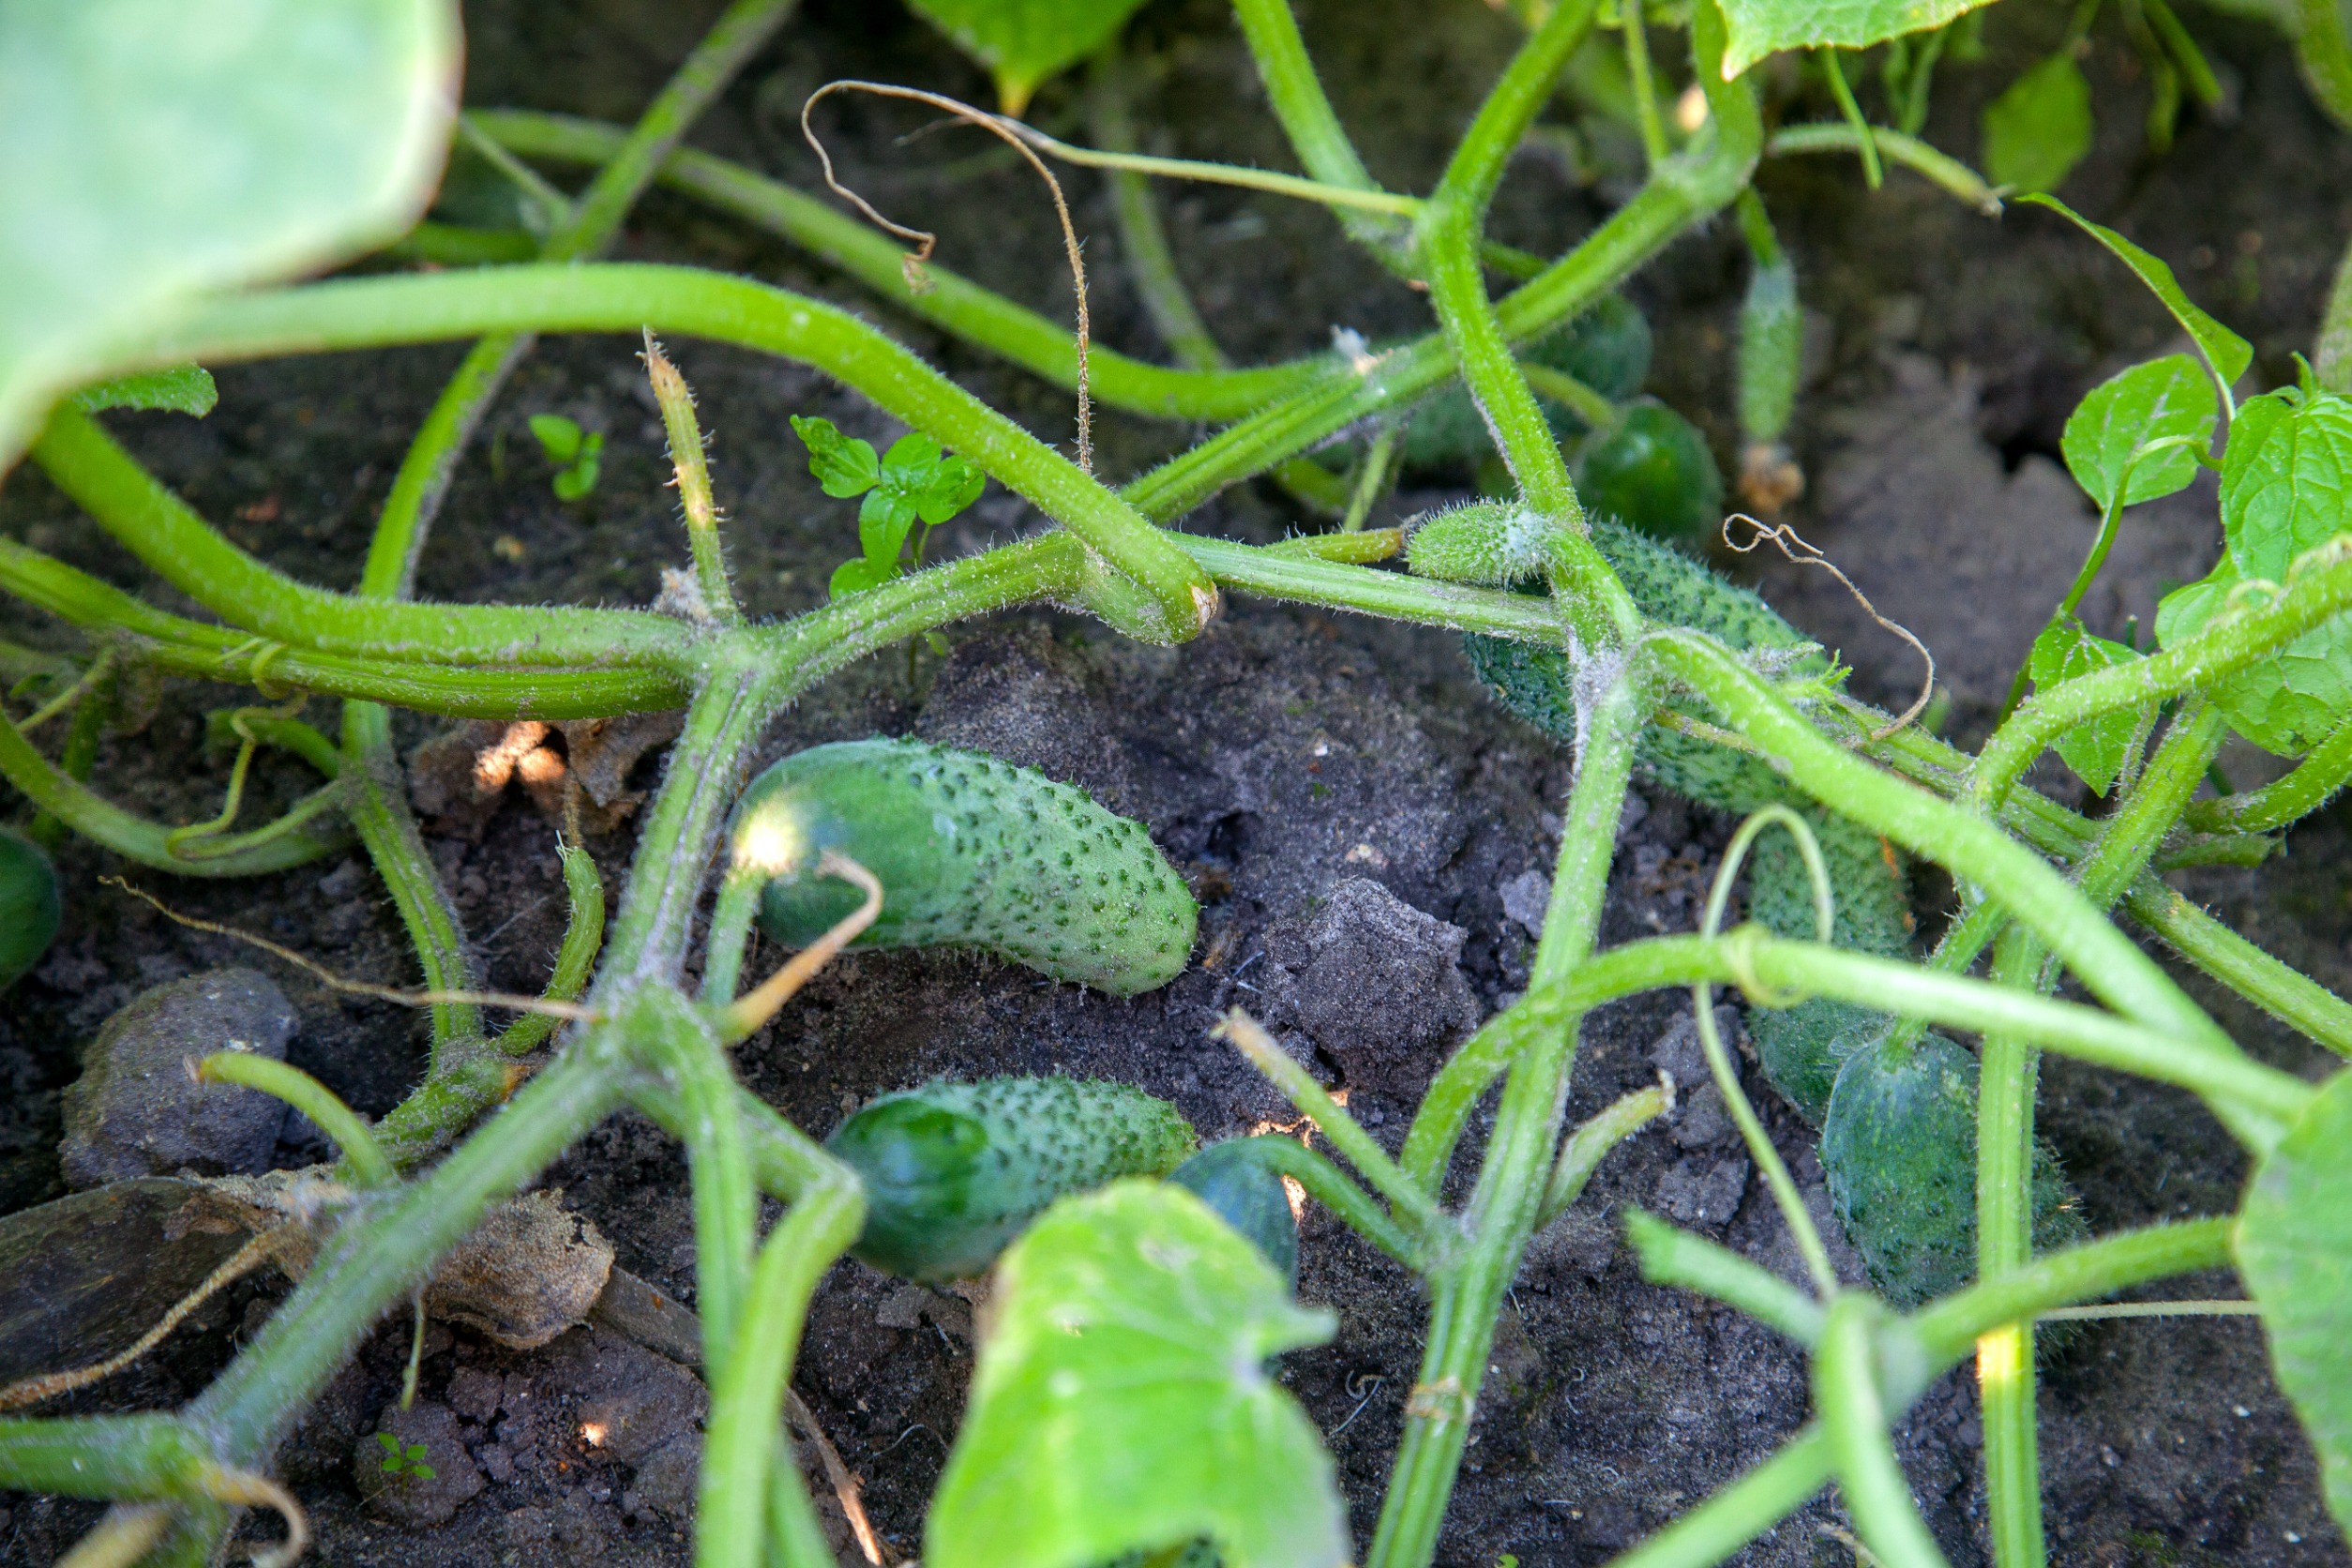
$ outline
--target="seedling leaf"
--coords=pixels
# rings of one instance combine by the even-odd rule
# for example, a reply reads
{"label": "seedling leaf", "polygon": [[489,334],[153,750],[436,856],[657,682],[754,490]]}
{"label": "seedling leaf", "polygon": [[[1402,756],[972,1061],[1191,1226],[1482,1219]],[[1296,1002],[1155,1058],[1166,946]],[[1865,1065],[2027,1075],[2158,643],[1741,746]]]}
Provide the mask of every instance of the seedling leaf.
{"label": "seedling leaf", "polygon": [[[2034,641],[2028,669],[2038,691],[2066,680],[2130,661],[2139,656],[2127,645],[2093,636],[2070,617],[2052,624]],[[2108,714],[2065,733],[2052,746],[2073,772],[2098,794],[2103,797],[2121,769],[2138,727],[2138,715],[2128,711]]]}
{"label": "seedling leaf", "polygon": [[856,498],[874,487],[881,478],[880,466],[872,445],[861,439],[844,436],[828,419],[793,415],[791,425],[810,450],[810,470],[827,495],[839,499]]}
{"label": "seedling leaf", "polygon": [[580,427],[569,417],[552,414],[531,415],[528,422],[530,430],[547,456],[557,464],[569,464],[579,457],[582,439]]}
{"label": "seedling leaf", "polygon": [[411,226],[432,188],[445,149],[459,51],[458,8],[447,0],[357,0],[327,7],[298,0],[229,0],[209,7],[158,5],[149,0],[0,7],[0,145],[10,149],[0,185],[0,468],[23,447],[52,399],[103,373],[129,341],[169,321],[203,294],[319,268],[396,237]]}
{"label": "seedling leaf", "polygon": [[2277,1380],[2296,1409],[2319,1460],[2323,1489],[2337,1524],[2352,1530],[2352,1072],[2337,1072],[2257,1168],[2241,1206],[2234,1242],[2240,1274],[2262,1309]]}
{"label": "seedling leaf", "polygon": [[1191,1193],[1169,1184],[1127,1180],[1055,1204],[1005,1253],[996,1274],[996,1328],[981,1352],[966,1416],[934,1500],[923,1554],[932,1568],[1077,1568],[1208,1536],[1228,1568],[1335,1568],[1349,1553],[1332,1462],[1304,1412],[1264,1371],[1267,1357],[1333,1336],[1332,1314],[1297,1306],[1266,1259]]}
{"label": "seedling leaf", "polygon": [[2233,422],[2224,461],[2219,506],[2230,557],[2241,577],[2279,580],[2296,556],[2329,539],[2344,526],[2346,501],[2352,498],[2352,400],[2327,391],[2307,395],[2289,389],[2248,400]]}
{"label": "seedling leaf", "polygon": [[1986,0],[1721,0],[1727,29],[1727,41],[1722,67],[1724,80],[1730,81],[1757,61],[1777,51],[1833,45],[1859,50],[1906,34],[1941,27]]}
{"label": "seedling leaf", "polygon": [[199,366],[190,364],[152,371],[132,373],[86,387],[72,395],[73,405],[88,414],[113,409],[153,410],[179,413],[201,418],[209,414],[219,400],[216,384],[210,373]]}
{"label": "seedling leaf", "polygon": [[2252,364],[2252,344],[2190,301],[2167,264],[2114,231],[2086,219],[2052,196],[2034,192],[2017,199],[2053,209],[2085,230],[2128,265],[2159,298],[2195,342],[2214,372],[2224,405],[2231,404],[2228,390]]}
{"label": "seedling leaf", "polygon": [[1108,44],[1140,4],[1140,0],[909,0],[912,6],[993,75],[1004,113],[1019,114],[1039,83]]}
{"label": "seedling leaf", "polygon": [[836,599],[880,585],[897,575],[896,563],[882,566],[860,555],[844,562],[837,567],[830,580],[828,589],[829,597]]}
{"label": "seedling leaf", "polygon": [[1984,172],[1994,185],[2020,190],[2045,191],[2057,188],[2091,147],[2094,129],[2089,87],[2069,50],[2061,50],[2023,71],[1982,113]]}
{"label": "seedling leaf", "polygon": [[[2103,509],[2127,474],[2123,505],[2135,505],[2177,492],[2192,483],[2198,470],[2197,455],[2209,446],[2220,412],[2213,384],[2194,359],[2178,353],[2128,369],[2088,393],[2068,421],[2061,447],[2069,470],[2095,504]],[[2180,445],[2150,451],[2151,443],[2185,437]]]}
{"label": "seedling leaf", "polygon": [[950,456],[943,459],[916,491],[915,502],[918,515],[927,525],[937,525],[953,518],[978,498],[986,484],[986,474],[961,456]]}

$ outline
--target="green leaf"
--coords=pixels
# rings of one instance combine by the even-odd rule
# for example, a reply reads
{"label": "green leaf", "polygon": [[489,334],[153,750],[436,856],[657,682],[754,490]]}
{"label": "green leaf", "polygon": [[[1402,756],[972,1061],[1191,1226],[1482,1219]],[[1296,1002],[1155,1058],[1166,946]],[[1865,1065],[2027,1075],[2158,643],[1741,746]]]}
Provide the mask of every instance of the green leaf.
{"label": "green leaf", "polygon": [[1726,82],[1776,51],[1834,45],[1857,50],[1909,33],[1940,27],[1988,0],[1721,0],[1728,32],[1722,69]]}
{"label": "green leaf", "polygon": [[2088,86],[2070,51],[2061,50],[2023,71],[1982,113],[1984,173],[1995,186],[2040,192],[2057,188],[2091,147],[2094,128]]}
{"label": "green leaf", "polygon": [[897,563],[879,564],[860,555],[844,562],[833,573],[828,589],[829,597],[836,599],[877,586],[897,576]]}
{"label": "green leaf", "polygon": [[[2126,645],[2092,636],[2071,617],[2049,625],[2036,640],[2029,655],[2028,671],[2038,692],[2063,681],[2136,659],[2139,656]],[[2104,716],[2067,732],[2052,745],[2062,760],[2097,794],[2103,796],[2120,771],[2138,727],[2139,716],[2128,710]]]}
{"label": "green leaf", "polygon": [[133,373],[88,386],[73,394],[70,401],[83,412],[94,414],[111,409],[155,410],[178,413],[202,418],[218,405],[219,394],[212,375],[201,367],[190,363],[159,370]]}
{"label": "green leaf", "polygon": [[[2087,394],[2068,421],[2061,443],[2068,470],[2103,511],[2128,472],[2123,504],[2135,505],[2177,492],[2191,483],[2198,471],[2197,454],[2208,448],[2220,413],[2214,384],[2196,361],[2178,353],[2124,370]],[[2184,437],[2183,444],[2149,452],[2151,443]]]}
{"label": "green leaf", "polygon": [[2051,195],[2035,193],[2017,198],[2056,211],[2085,230],[2127,264],[2159,298],[2195,342],[2212,369],[2227,401],[2226,391],[2253,363],[2252,344],[2191,303],[2167,264],[2110,229],[2086,219]]}
{"label": "green leaf", "polygon": [[914,498],[896,488],[875,488],[866,497],[859,513],[859,536],[864,557],[879,565],[887,565],[895,571],[901,549],[916,517]]}
{"label": "green leaf", "polygon": [[1002,1259],[995,1277],[996,1329],[982,1348],[967,1410],[927,1520],[924,1557],[930,1568],[1089,1568],[1130,1552],[1210,1537],[1227,1568],[1337,1568],[1349,1552],[1332,1462],[1306,1415],[1264,1371],[1267,1357],[1333,1336],[1333,1315],[1297,1306],[1266,1259],[1191,1193],[1169,1184],[1130,1180],[1054,1204]]}
{"label": "green leaf", "polygon": [[[2263,748],[2283,756],[2299,756],[2322,741],[2352,710],[2352,618],[2340,617],[2303,635],[2277,654],[2232,676],[2209,690],[2209,697],[2238,732]],[[2160,644],[2169,649],[2201,629],[2226,608],[2230,593],[2242,580],[2226,556],[2206,579],[2175,591],[2160,602],[2155,627]]]}
{"label": "green leaf", "polygon": [[550,460],[561,464],[570,464],[580,456],[583,435],[580,426],[567,416],[551,414],[539,414],[529,416],[528,427]]}
{"label": "green leaf", "polygon": [[2329,539],[2346,526],[2345,506],[2352,498],[2352,401],[2333,393],[2285,390],[2248,400],[2233,422],[2224,460],[2219,506],[2231,560],[2241,577],[2282,580],[2295,557]]}
{"label": "green leaf", "polygon": [[2319,1461],[2323,1490],[2337,1524],[2352,1530],[2352,1072],[2340,1071],[2324,1084],[2305,1110],[2254,1171],[2239,1213],[2233,1246],[2242,1279],[2262,1310],[2277,1380],[2294,1405]]}
{"label": "green leaf", "polygon": [[929,480],[942,458],[942,450],[937,439],[919,431],[898,438],[881,459],[881,478],[882,483],[908,489],[918,488]]}
{"label": "green leaf", "polygon": [[578,462],[561,471],[553,477],[552,490],[558,499],[568,503],[583,499],[595,490],[600,475],[600,464],[595,453],[583,454]]}
{"label": "green leaf", "polygon": [[396,238],[412,225],[430,195],[446,146],[460,47],[457,7],[449,0],[219,0],[200,7],[163,0],[78,0],[0,7],[0,146],[8,149],[0,185],[0,468],[21,449],[53,398],[104,375],[137,341],[210,293],[319,269]]}
{"label": "green leaf", "polygon": [[910,5],[993,75],[1004,113],[1019,115],[1038,83],[1094,53],[1117,34],[1141,0],[910,0]]}
{"label": "green leaf", "polygon": [[855,498],[872,489],[881,480],[880,465],[872,446],[863,440],[845,436],[827,419],[792,416],[791,425],[808,448],[810,471],[827,495],[841,499]]}
{"label": "green leaf", "polygon": [[940,462],[914,496],[917,513],[926,525],[937,525],[950,520],[977,499],[985,487],[986,475],[968,460],[960,456],[948,456]]}

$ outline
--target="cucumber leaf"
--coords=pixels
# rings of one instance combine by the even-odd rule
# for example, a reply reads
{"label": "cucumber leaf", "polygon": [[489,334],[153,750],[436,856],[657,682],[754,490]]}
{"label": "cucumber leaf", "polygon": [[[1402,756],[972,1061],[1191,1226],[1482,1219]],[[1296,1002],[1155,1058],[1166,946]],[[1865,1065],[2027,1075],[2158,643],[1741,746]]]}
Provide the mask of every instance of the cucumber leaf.
{"label": "cucumber leaf", "polygon": [[2337,1072],[2255,1170],[2239,1213],[2233,1244],[2239,1273],[2261,1308],[2277,1380],[2294,1405],[2319,1460],[2324,1493],[2337,1524],[2352,1530],[2352,1072]]}
{"label": "cucumber leaf", "polygon": [[2224,404],[2229,401],[2227,391],[2253,363],[2252,344],[2190,301],[2167,264],[2111,229],[2088,220],[2050,195],[2034,192],[2017,199],[2047,207],[2076,224],[2126,264],[2159,298],[2194,340],[2214,372]]}
{"label": "cucumber leaf", "polygon": [[[2072,617],[2050,624],[2033,642],[2028,670],[2038,691],[2079,675],[2087,674],[2137,658],[2139,655],[2126,645],[2091,635]],[[2140,716],[2129,710],[2104,715],[2060,736],[2052,746],[2063,761],[2095,793],[2103,797],[2121,769],[2138,727]]]}
{"label": "cucumber leaf", "polygon": [[412,225],[430,193],[446,146],[459,66],[459,9],[452,0],[220,0],[198,7],[163,0],[79,0],[0,7],[0,467],[20,450],[54,398],[122,363],[139,341],[208,293],[313,270],[397,237]]}
{"label": "cucumber leaf", "polygon": [[2224,463],[2219,506],[2231,560],[2241,578],[2283,580],[2294,557],[2327,541],[2345,526],[2347,502],[2352,502],[2352,400],[2329,392],[2285,389],[2248,400],[2233,422]]}
{"label": "cucumber leaf", "polygon": [[199,365],[188,364],[158,370],[133,373],[88,386],[73,394],[71,403],[86,414],[113,409],[147,410],[179,413],[201,418],[208,415],[219,402],[219,393],[212,375]]}
{"label": "cucumber leaf", "polygon": [[808,449],[810,469],[826,495],[838,499],[856,498],[870,490],[881,480],[881,466],[871,445],[862,439],[845,436],[828,419],[792,415],[790,423]]}
{"label": "cucumber leaf", "polygon": [[[2237,731],[2265,749],[2283,756],[2298,756],[2320,743],[2352,710],[2352,617],[2339,617],[2305,634],[2281,651],[2210,688],[2209,695]],[[2201,629],[2226,608],[2230,593],[2242,580],[2226,556],[2207,578],[2168,594],[2159,606],[2155,628],[2160,644],[2169,649]]]}
{"label": "cucumber leaf", "polygon": [[1337,1568],[1350,1554],[1332,1463],[1312,1423],[1265,1370],[1267,1357],[1332,1337],[1333,1315],[1297,1306],[1272,1265],[1194,1194],[1171,1184],[1129,1180],[1054,1204],[1002,1258],[995,1277],[995,1325],[981,1350],[965,1417],[933,1501],[923,1553],[928,1568],[1087,1568],[1123,1556],[1209,1537],[1227,1568]]}
{"label": "cucumber leaf", "polygon": [[[2123,505],[2134,505],[2173,494],[2192,483],[2198,470],[2197,454],[2209,447],[2220,411],[2212,381],[2190,355],[2176,353],[2126,369],[2095,388],[2082,400],[2064,429],[2061,450],[2070,472],[2093,503],[2104,510],[2119,485],[2124,485]],[[2182,444],[2150,451],[2152,443],[2186,437]]]}
{"label": "cucumber leaf", "polygon": [[1722,65],[1724,80],[1730,81],[1763,57],[1779,51],[1831,45],[1861,49],[1907,34],[1941,27],[1987,0],[1721,0],[1728,38]]}
{"label": "cucumber leaf", "polygon": [[1984,173],[1995,186],[2041,192],[2057,188],[2091,147],[2094,129],[2089,88],[2070,50],[2060,50],[2023,71],[1982,113]]}
{"label": "cucumber leaf", "polygon": [[969,55],[992,73],[1004,113],[1018,115],[1040,83],[1097,51],[1117,34],[1142,0],[909,0],[911,8],[933,23]]}

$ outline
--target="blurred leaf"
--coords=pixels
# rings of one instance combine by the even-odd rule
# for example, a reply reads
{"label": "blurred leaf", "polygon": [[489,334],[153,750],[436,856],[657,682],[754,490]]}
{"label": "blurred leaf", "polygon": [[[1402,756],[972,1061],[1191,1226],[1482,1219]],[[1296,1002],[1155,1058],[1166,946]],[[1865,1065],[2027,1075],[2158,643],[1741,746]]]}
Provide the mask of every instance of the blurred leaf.
{"label": "blurred leaf", "polygon": [[[2092,636],[2071,617],[2049,625],[2037,638],[2029,654],[2028,671],[2038,692],[2067,680],[2136,659],[2139,656],[2126,645]],[[2121,769],[2139,723],[2139,715],[2128,710],[2103,716],[2065,733],[2052,746],[2073,772],[2099,795],[2103,796]]]}
{"label": "blurred leaf", "polygon": [[881,478],[880,466],[872,445],[861,439],[844,436],[828,419],[793,415],[791,419],[792,428],[808,448],[810,470],[826,494],[839,499],[854,498],[873,488]]}
{"label": "blurred leaf", "polygon": [[2017,199],[2055,210],[2083,229],[2133,269],[2194,339],[2224,386],[2233,385],[2253,362],[2251,343],[2190,301],[2167,264],[2116,232],[2084,219],[2048,194],[2029,193]]}
{"label": "blurred leaf", "polygon": [[2224,462],[2219,505],[2230,557],[2241,577],[2283,580],[2294,557],[2327,541],[2347,525],[2346,503],[2352,500],[2352,401],[2333,393],[2284,390],[2248,400],[2233,421]]}
{"label": "blurred leaf", "polygon": [[1128,1553],[1209,1537],[1227,1568],[1336,1568],[1349,1557],[1346,1525],[1330,1459],[1308,1418],[1264,1370],[1267,1357],[1332,1337],[1332,1314],[1296,1306],[1268,1260],[1191,1193],[1168,1183],[1127,1181],[1054,1204],[1002,1259],[996,1275],[994,1331],[983,1345],[965,1415],[927,1522],[924,1556],[930,1568],[1088,1568]]}
{"label": "blurred leaf", "polygon": [[200,366],[189,364],[158,370],[128,374],[83,388],[72,395],[71,402],[83,412],[92,414],[111,409],[155,410],[204,417],[218,405],[219,394],[213,376]]}
{"label": "blurred leaf", "polygon": [[1861,49],[1907,34],[1940,27],[1988,0],[1721,0],[1729,33],[1722,68],[1726,81],[1776,51],[1831,45]]}
{"label": "blurred leaf", "polygon": [[315,270],[397,238],[418,218],[441,167],[456,95],[460,40],[457,7],[447,0],[75,0],[0,6],[0,467],[21,451],[52,399],[117,365],[128,347],[208,293]]}
{"label": "blurred leaf", "polygon": [[2070,51],[2061,51],[2027,68],[1982,113],[1984,173],[1993,185],[2027,191],[2055,190],[2091,147],[2094,128],[2088,86]]}
{"label": "blurred leaf", "polygon": [[1021,114],[1036,86],[1063,68],[1095,53],[1117,34],[1142,0],[909,0],[911,8],[932,23],[968,54],[993,74],[1004,113]]}
{"label": "blurred leaf", "polygon": [[2278,1383],[2292,1400],[2317,1456],[2325,1497],[2338,1525],[2352,1530],[2352,1072],[2339,1071],[2323,1085],[2308,1108],[2257,1168],[2240,1208],[2234,1245],[2240,1274],[2261,1308]]}
{"label": "blurred leaf", "polygon": [[563,415],[538,414],[529,416],[528,427],[547,456],[558,464],[569,464],[579,457],[581,445],[581,429],[576,422]]}
{"label": "blurred leaf", "polygon": [[[2103,508],[2127,472],[2131,475],[2123,504],[2135,505],[2177,492],[2191,483],[2198,471],[2197,455],[2208,447],[2220,413],[2214,384],[2200,365],[2187,354],[2175,354],[2128,369],[2088,393],[2068,421],[2061,446],[2068,469],[2095,504]],[[2186,436],[2190,443],[2153,452],[2145,451],[2151,442]]]}

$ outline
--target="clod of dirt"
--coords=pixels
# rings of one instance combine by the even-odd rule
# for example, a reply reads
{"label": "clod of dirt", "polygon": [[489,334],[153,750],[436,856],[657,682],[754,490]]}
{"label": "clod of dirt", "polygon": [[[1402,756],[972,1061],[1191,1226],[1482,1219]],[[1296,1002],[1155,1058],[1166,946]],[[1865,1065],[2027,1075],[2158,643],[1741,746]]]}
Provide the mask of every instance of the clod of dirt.
{"label": "clod of dirt", "polygon": [[1657,1209],[1679,1225],[1688,1228],[1720,1232],[1731,1221],[1745,1192],[1752,1168],[1745,1156],[1734,1153],[1718,1158],[1699,1153],[1683,1158],[1659,1180],[1654,1199]]}
{"label": "clod of dirt", "polygon": [[83,1076],[64,1092],[65,1136],[59,1148],[66,1181],[76,1189],[185,1169],[218,1174],[265,1170],[287,1114],[284,1103],[249,1088],[195,1083],[183,1063],[220,1050],[245,1050],[281,1061],[297,1022],[292,1004],[267,977],[248,968],[211,971],[146,991],[108,1018],[85,1052]]}
{"label": "clod of dirt", "polygon": [[568,1418],[576,1422],[580,1440],[588,1447],[629,1466],[639,1466],[677,1440],[693,1436],[708,1410],[708,1393],[700,1379],[667,1359],[592,1326],[567,1336],[551,1348],[541,1380],[548,1386],[564,1388],[571,1396]]}
{"label": "clod of dirt", "polygon": [[655,1450],[639,1466],[625,1498],[633,1500],[632,1514],[650,1509],[679,1522],[692,1518],[696,1505],[702,1444],[699,1435],[683,1435]]}
{"label": "clod of dirt", "polygon": [[1399,1096],[1418,1094],[1448,1048],[1477,1024],[1483,1013],[1458,966],[1467,932],[1407,904],[1376,881],[1353,876],[1334,883],[1319,904],[1271,927],[1265,940],[1271,1021],[1301,1029],[1346,1072],[1349,1084]]}
{"label": "clod of dirt", "polygon": [[385,1409],[375,1433],[361,1439],[353,1448],[352,1478],[369,1514],[412,1530],[447,1524],[461,1506],[486,1489],[483,1475],[460,1439],[457,1415],[445,1406],[422,1400],[406,1410],[395,1405]]}

